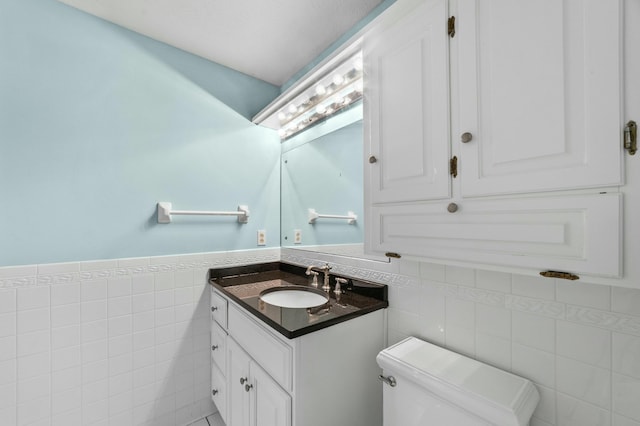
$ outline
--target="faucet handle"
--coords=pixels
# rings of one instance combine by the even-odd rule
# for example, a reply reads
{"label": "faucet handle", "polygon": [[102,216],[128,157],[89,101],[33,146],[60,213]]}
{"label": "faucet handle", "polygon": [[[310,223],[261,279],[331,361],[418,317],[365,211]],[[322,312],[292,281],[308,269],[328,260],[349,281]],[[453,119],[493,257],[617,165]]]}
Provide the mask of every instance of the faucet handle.
{"label": "faucet handle", "polygon": [[342,292],[341,288],[341,284],[347,284],[348,280],[344,278],[338,277],[335,278],[336,284],[334,289],[334,293],[339,294],[343,293]]}
{"label": "faucet handle", "polygon": [[314,271],[308,271],[310,272],[306,275],[311,275],[312,277],[312,281],[311,286],[314,287],[318,287],[318,278],[319,273]]}

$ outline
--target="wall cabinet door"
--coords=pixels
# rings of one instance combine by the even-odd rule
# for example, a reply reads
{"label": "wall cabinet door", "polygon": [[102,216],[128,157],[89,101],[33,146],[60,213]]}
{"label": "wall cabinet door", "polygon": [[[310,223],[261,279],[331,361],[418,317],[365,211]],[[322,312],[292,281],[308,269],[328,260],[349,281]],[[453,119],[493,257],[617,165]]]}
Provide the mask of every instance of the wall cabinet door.
{"label": "wall cabinet door", "polygon": [[[462,196],[477,196],[619,185],[622,181],[622,166],[621,134],[623,126],[621,88],[622,69],[621,52],[622,44],[621,5],[619,0],[597,1],[549,0],[459,0],[456,14],[456,33],[452,43],[457,44],[459,131],[452,139],[460,148]],[[472,133],[472,140],[461,144],[460,133]]]}
{"label": "wall cabinet door", "polygon": [[449,156],[449,90],[448,67],[447,6],[446,0],[424,2],[413,12],[391,27],[378,30],[366,38],[364,43],[365,77],[365,140],[370,142],[371,164],[367,165],[368,180],[371,188],[371,201],[375,203],[386,202],[439,199],[450,197],[450,181],[448,172]]}
{"label": "wall cabinet door", "polygon": [[229,338],[227,342],[228,388],[228,399],[227,426],[291,426],[291,397],[254,361],[247,354],[233,339]]}

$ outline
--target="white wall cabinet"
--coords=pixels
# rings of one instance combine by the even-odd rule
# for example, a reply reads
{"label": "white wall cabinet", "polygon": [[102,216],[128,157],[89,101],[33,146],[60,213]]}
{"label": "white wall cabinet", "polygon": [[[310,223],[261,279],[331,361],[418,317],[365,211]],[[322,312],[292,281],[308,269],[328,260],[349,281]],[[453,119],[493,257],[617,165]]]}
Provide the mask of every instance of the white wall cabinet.
{"label": "white wall cabinet", "polygon": [[220,292],[211,288],[211,303],[216,315],[212,317],[212,349],[217,335],[225,338],[224,362],[219,355],[212,356],[212,398],[227,426],[321,426],[328,425],[368,426],[382,423],[382,388],[377,378],[380,370],[375,361],[376,354],[384,348],[384,310],[375,311],[290,340],[277,333]]}
{"label": "white wall cabinet", "polygon": [[622,276],[621,253],[623,161],[622,137],[622,33],[621,2],[496,0],[409,0],[398,2],[389,19],[382,19],[364,37],[365,87],[365,140],[369,149],[367,156],[376,157],[365,167],[366,251],[376,254],[389,252],[425,259],[533,270],[555,269],[601,277]]}

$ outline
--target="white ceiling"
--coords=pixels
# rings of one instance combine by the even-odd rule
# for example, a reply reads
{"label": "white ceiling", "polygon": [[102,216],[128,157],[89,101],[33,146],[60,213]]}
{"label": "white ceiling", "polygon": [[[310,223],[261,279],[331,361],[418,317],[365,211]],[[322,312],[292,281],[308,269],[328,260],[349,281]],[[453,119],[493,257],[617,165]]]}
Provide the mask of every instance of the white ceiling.
{"label": "white ceiling", "polygon": [[314,59],[383,0],[91,0],[58,0],[64,3],[129,29],[273,84],[280,86]]}

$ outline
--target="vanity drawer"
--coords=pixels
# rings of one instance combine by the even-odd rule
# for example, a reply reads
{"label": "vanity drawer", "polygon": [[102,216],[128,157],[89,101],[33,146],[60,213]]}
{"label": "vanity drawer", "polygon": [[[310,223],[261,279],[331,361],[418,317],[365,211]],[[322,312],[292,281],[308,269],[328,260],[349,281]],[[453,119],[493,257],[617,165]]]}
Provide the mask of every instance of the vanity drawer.
{"label": "vanity drawer", "polygon": [[218,368],[213,364],[211,370],[211,397],[223,420],[226,422],[227,402],[227,396],[226,381],[224,377]]}
{"label": "vanity drawer", "polygon": [[292,348],[281,341],[273,334],[269,332],[246,314],[236,306],[230,303],[229,308],[229,333],[256,362],[274,379],[286,390],[292,391]]}
{"label": "vanity drawer", "polygon": [[213,289],[212,288],[210,301],[211,307],[211,315],[212,319],[218,323],[222,328],[227,328],[227,299],[222,296]]}
{"label": "vanity drawer", "polygon": [[225,375],[226,369],[226,341],[227,335],[225,331],[218,323],[214,321],[211,326],[211,353],[212,359],[215,365],[219,368],[221,372]]}

